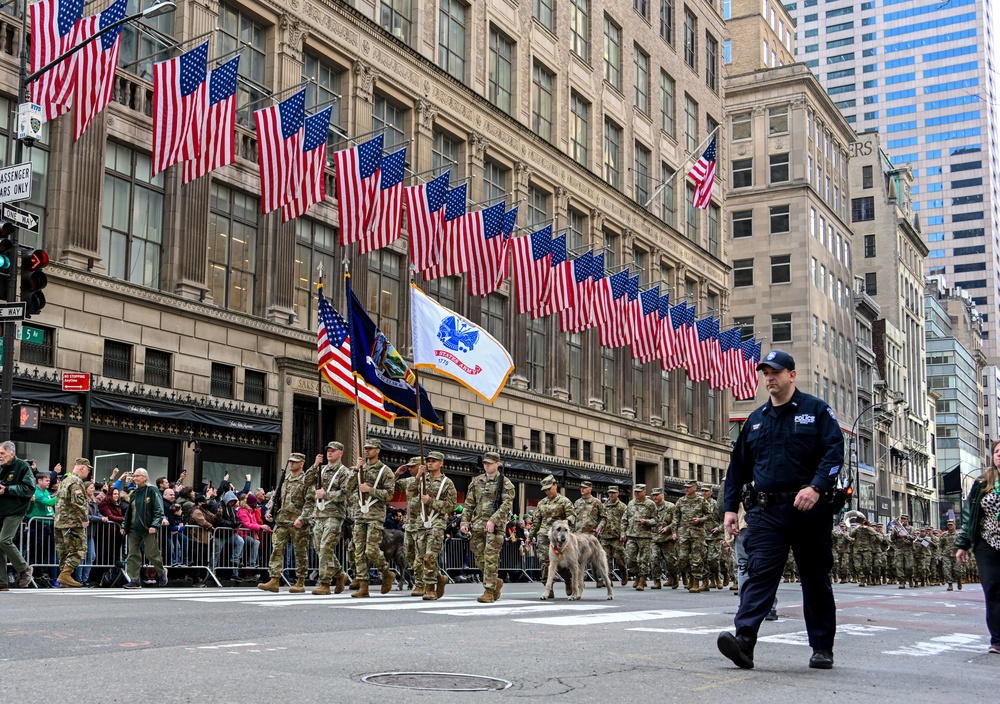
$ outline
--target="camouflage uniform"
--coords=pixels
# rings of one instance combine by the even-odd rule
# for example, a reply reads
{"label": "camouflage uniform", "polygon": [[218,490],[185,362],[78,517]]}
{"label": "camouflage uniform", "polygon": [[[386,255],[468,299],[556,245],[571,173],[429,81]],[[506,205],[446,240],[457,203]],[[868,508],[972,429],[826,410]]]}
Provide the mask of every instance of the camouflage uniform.
{"label": "camouflage uniform", "polygon": [[722,544],[724,537],[720,519],[717,499],[706,499],[710,514],[710,518],[705,527],[706,554],[705,571],[710,582],[715,584],[721,589],[720,575],[722,571],[721,560]]}
{"label": "camouflage uniform", "polygon": [[890,537],[895,553],[894,565],[900,588],[904,588],[907,580],[914,586],[916,577],[914,571],[914,547],[915,537],[911,526],[901,527],[906,531],[907,535],[901,535],[898,530],[893,530]]}
{"label": "camouflage uniform", "polygon": [[[336,554],[336,549],[340,541],[344,521],[347,515],[347,498],[343,490],[351,471],[340,462],[336,464],[326,464],[319,472],[319,484],[325,490],[321,508],[314,491],[307,491],[306,503],[301,516],[304,523],[308,520],[313,521],[312,535],[314,548],[317,553],[319,565],[318,582],[328,585],[342,574],[344,570]],[[309,482],[308,487],[312,488],[313,484]]]}
{"label": "camouflage uniform", "polygon": [[953,582],[957,582],[961,590],[964,574],[964,566],[955,559],[956,546],[955,543],[959,535],[958,531],[951,532],[947,531],[942,534],[939,544],[942,561],[942,572],[944,580],[947,584],[950,590]]}
{"label": "camouflage uniform", "polygon": [[411,476],[396,479],[394,492],[404,492],[406,496],[406,520],[404,526],[404,548],[405,558],[414,574],[415,585],[423,584],[423,559],[418,549],[418,545],[426,529],[423,523],[423,517],[419,478]]}
{"label": "camouflage uniform", "polygon": [[650,572],[650,546],[652,535],[652,529],[656,522],[657,516],[656,506],[651,499],[646,498],[641,501],[633,498],[627,506],[623,517],[622,534],[627,537],[626,550],[629,571],[637,578],[636,586],[644,586],[642,582]]}
{"label": "camouflage uniform", "polygon": [[854,529],[849,538],[852,544],[853,572],[861,586],[873,583],[873,555],[878,546],[878,539],[876,533],[870,526],[861,525]]}
{"label": "camouflage uniform", "polygon": [[876,539],[873,551],[872,567],[874,583],[880,584],[889,577],[887,568],[888,562],[889,539],[887,535],[876,530],[875,535]]}
{"label": "camouflage uniform", "polygon": [[[351,472],[346,483],[345,492],[354,506],[355,521],[353,535],[356,576],[360,581],[366,582],[369,578],[370,563],[374,563],[384,580],[390,573],[390,568],[381,548],[387,502],[393,497],[395,482],[394,473],[381,460],[370,464],[366,463],[361,471],[362,477],[359,483],[359,472],[355,470]],[[358,492],[360,483],[368,484],[371,489],[362,499]],[[365,505],[369,506],[367,512],[362,510]]]}
{"label": "camouflage uniform", "polygon": [[89,523],[89,508],[87,494],[83,480],[71,473],[63,480],[58,491],[54,523],[56,552],[61,572],[71,572],[78,567],[87,554],[86,527]]}
{"label": "camouflage uniform", "polygon": [[664,501],[656,507],[656,521],[653,526],[651,544],[651,557],[652,577],[654,581],[654,588],[660,588],[659,582],[664,574],[671,582],[671,587],[676,576],[676,541],[673,536],[674,504]]}
{"label": "camouflage uniform", "polygon": [[444,536],[449,514],[453,511],[457,503],[457,490],[452,480],[442,474],[435,478],[428,476],[426,480],[426,495],[431,496],[431,502],[425,505],[430,526],[420,531],[417,535],[416,553],[418,561],[422,563],[422,577],[426,593],[437,589],[439,577],[439,557],[443,548]]}
{"label": "camouflage uniform", "polygon": [[549,532],[553,524],[559,520],[567,520],[571,528],[575,525],[576,517],[574,506],[566,496],[557,493],[554,498],[545,497],[540,500],[533,515],[532,527],[529,533],[529,540],[536,541],[536,550],[540,564],[542,581],[547,580],[549,565]]}
{"label": "camouflage uniform", "polygon": [[[308,549],[310,534],[308,526],[305,520],[301,529],[295,529],[294,522],[299,520],[306,504],[307,497],[313,485],[307,484],[307,473],[304,471],[295,476],[287,472],[281,485],[280,506],[277,516],[273,516],[275,523],[273,534],[273,548],[269,563],[269,572],[272,580],[279,580],[288,543],[292,544],[295,557],[296,575],[298,580],[304,581],[308,570]],[[267,508],[267,512],[271,513],[274,501],[273,497]]]}
{"label": "camouflage uniform", "polygon": [[[477,565],[482,572],[484,587],[488,590],[495,590],[496,586],[499,558],[504,539],[504,528],[512,509],[515,489],[513,483],[500,473],[490,480],[485,472],[474,477],[469,487],[462,516],[462,525],[469,527],[471,538],[470,546]],[[494,503],[498,490],[501,494],[500,506],[494,511]],[[495,525],[493,534],[487,533],[487,524],[491,519]],[[502,489],[500,484],[502,478]]]}
{"label": "camouflage uniform", "polygon": [[709,505],[701,495],[683,496],[675,503],[674,512],[675,531],[678,536],[677,560],[679,572],[689,575],[691,587],[698,588],[704,577],[706,550],[705,531],[711,517]]}
{"label": "camouflage uniform", "polygon": [[605,550],[608,562],[608,575],[614,575],[613,563],[617,563],[620,569],[626,570],[627,560],[623,544],[620,538],[622,531],[622,520],[626,507],[623,501],[617,500],[613,501],[606,501],[603,505],[602,516],[597,529],[600,541]]}
{"label": "camouflage uniform", "polygon": [[844,551],[843,546],[847,537],[845,532],[839,527],[832,529],[832,547],[833,563],[831,571],[832,581],[835,582],[838,580],[842,582],[846,581],[848,566],[844,564]]}
{"label": "camouflage uniform", "polygon": [[587,533],[593,534],[600,522],[602,517],[603,506],[597,497],[579,498],[573,506],[576,518],[574,532]]}

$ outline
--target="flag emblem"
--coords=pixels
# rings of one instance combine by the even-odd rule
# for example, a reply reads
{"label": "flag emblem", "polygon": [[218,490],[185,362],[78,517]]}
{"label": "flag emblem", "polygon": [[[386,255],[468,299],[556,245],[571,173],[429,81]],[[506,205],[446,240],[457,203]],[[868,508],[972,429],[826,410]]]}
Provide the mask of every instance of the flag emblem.
{"label": "flag emblem", "polygon": [[454,316],[450,316],[442,321],[437,334],[438,338],[447,349],[462,352],[472,352],[479,339],[479,333],[476,327]]}

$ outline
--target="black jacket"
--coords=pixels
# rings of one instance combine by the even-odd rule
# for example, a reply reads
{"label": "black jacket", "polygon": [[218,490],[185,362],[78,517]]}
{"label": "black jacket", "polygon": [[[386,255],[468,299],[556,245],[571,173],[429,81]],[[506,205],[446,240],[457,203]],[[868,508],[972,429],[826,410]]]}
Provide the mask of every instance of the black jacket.
{"label": "black jacket", "polygon": [[962,524],[955,544],[957,549],[968,550],[973,549],[982,536],[979,529],[980,517],[980,505],[985,492],[982,481],[976,480],[973,485],[963,505],[962,512]]}
{"label": "black jacket", "polygon": [[27,462],[15,457],[10,465],[0,466],[0,483],[6,486],[4,494],[0,495],[0,520],[12,516],[22,517],[27,514],[36,488],[33,472]]}

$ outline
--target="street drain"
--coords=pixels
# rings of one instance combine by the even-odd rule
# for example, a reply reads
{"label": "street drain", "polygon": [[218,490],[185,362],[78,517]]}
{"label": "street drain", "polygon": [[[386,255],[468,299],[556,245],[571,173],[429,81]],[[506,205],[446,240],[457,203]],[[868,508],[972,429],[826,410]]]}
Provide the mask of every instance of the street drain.
{"label": "street drain", "polygon": [[512,686],[511,682],[497,678],[465,674],[430,672],[390,672],[367,675],[361,678],[363,682],[380,686],[421,690],[454,691],[497,691],[504,690]]}

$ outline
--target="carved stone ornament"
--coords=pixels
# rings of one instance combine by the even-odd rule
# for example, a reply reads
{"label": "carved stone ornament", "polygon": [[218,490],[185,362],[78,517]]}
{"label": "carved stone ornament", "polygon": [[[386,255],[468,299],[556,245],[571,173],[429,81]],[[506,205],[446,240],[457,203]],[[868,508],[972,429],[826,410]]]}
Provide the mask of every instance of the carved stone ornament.
{"label": "carved stone ornament", "polygon": [[779,138],[778,138],[774,140],[773,145],[775,149],[782,150],[784,147],[784,143],[783,139]]}
{"label": "carved stone ornament", "polygon": [[636,238],[634,231],[626,229],[622,234],[625,252],[632,252],[633,250]]}
{"label": "carved stone ornament", "polygon": [[300,53],[304,36],[308,34],[308,30],[304,29],[300,19],[287,13],[282,13],[280,20],[280,26],[284,33],[284,41],[286,48],[296,53]]}
{"label": "carved stone ornament", "polygon": [[515,165],[515,190],[522,192],[527,190],[530,177],[533,172],[532,166],[523,161],[518,161]]}
{"label": "carved stone ornament", "polygon": [[429,131],[433,129],[434,118],[438,112],[437,109],[428,99],[422,97],[418,99],[417,107],[419,124],[422,129]]}
{"label": "carved stone ornament", "polygon": [[763,105],[758,105],[753,107],[753,116],[761,116],[765,114],[766,109]]}
{"label": "carved stone ornament", "polygon": [[746,145],[740,144],[736,149],[737,153],[742,156],[746,154],[748,150]]}
{"label": "carved stone ornament", "polygon": [[603,225],[605,214],[600,210],[595,208],[591,210],[590,217],[594,231],[599,231],[603,229]]}
{"label": "carved stone ornament", "polygon": [[378,72],[373,67],[366,63],[361,61],[356,61],[353,68],[356,77],[355,88],[355,95],[360,99],[370,103],[373,102],[373,91],[375,82],[378,76]]}
{"label": "carved stone ornament", "polygon": [[479,161],[483,161],[485,158],[485,154],[490,145],[489,140],[483,135],[479,133],[472,133],[469,140],[472,146],[472,155],[474,160]]}
{"label": "carved stone ornament", "polygon": [[791,102],[790,106],[793,110],[804,109],[807,105],[805,100],[801,98],[797,98]]}

